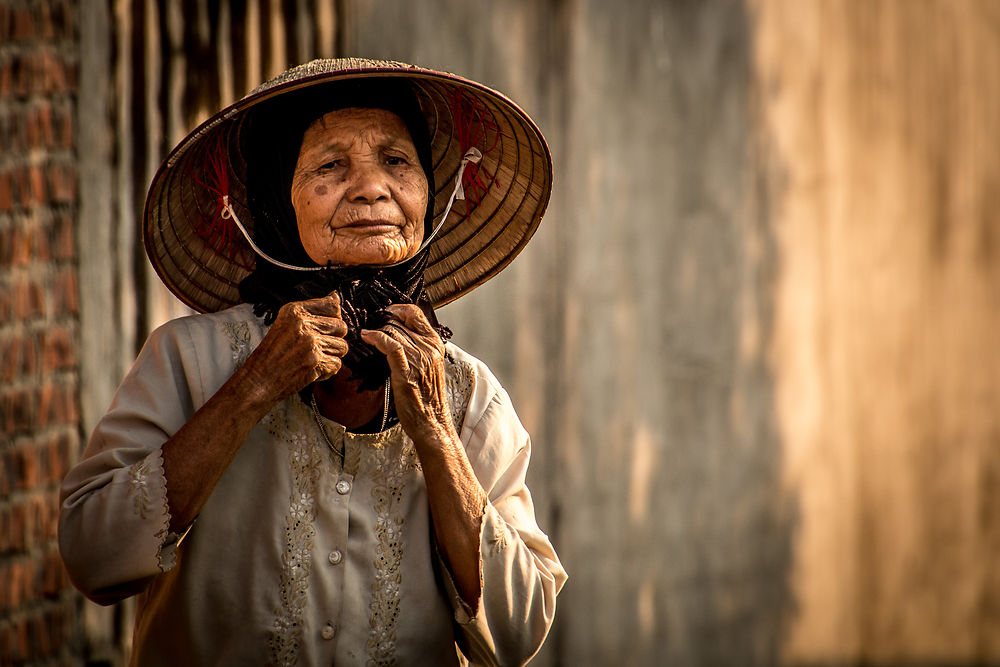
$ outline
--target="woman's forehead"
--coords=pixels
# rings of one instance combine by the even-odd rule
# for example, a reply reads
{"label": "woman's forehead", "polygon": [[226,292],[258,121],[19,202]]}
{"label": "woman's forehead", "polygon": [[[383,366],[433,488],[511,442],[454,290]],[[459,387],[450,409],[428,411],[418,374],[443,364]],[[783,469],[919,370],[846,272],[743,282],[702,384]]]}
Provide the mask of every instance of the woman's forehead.
{"label": "woman's forehead", "polygon": [[369,142],[374,141],[379,142],[404,140],[409,144],[413,144],[412,138],[405,122],[400,116],[388,110],[376,108],[357,108],[351,107],[328,112],[312,123],[307,129],[303,137],[303,149],[307,148],[307,144],[342,145],[352,145],[359,141]]}

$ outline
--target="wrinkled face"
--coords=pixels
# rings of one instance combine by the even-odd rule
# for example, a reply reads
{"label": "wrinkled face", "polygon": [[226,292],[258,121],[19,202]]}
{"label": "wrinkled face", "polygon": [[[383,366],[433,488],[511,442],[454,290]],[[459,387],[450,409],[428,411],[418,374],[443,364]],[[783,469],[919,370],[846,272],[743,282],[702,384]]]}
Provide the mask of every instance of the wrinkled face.
{"label": "wrinkled face", "polygon": [[423,223],[428,201],[428,183],[409,132],[403,120],[394,113],[381,109],[349,108],[327,113],[311,125],[304,134],[291,186],[291,201],[296,217],[300,238],[306,252],[317,264],[325,265],[328,261],[338,265],[389,264],[403,260],[415,254],[423,238]]}

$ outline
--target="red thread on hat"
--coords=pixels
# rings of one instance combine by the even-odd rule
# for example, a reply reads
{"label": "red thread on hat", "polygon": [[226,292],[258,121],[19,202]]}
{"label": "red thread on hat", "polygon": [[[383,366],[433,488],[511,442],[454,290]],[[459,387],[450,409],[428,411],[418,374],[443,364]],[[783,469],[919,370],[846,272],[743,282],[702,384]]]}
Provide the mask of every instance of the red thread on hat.
{"label": "red thread on hat", "polygon": [[[472,147],[478,148],[484,156],[493,151],[499,143],[500,134],[499,129],[486,106],[481,100],[462,91],[453,89],[449,94],[449,105],[454,121],[454,131],[463,155]],[[474,207],[479,205],[489,189],[490,185],[481,167],[482,161],[478,163],[470,162],[465,165],[462,180],[467,214]]]}
{"label": "red thread on hat", "polygon": [[242,236],[233,221],[228,208],[229,190],[229,174],[225,158],[225,146],[221,134],[216,136],[209,149],[205,151],[201,167],[205,180],[200,179],[193,168],[189,171],[191,179],[213,194],[214,208],[208,213],[204,212],[203,207],[199,207],[202,211],[201,221],[193,226],[193,232],[218,254],[248,270],[252,270],[254,266],[250,254],[242,241]]}

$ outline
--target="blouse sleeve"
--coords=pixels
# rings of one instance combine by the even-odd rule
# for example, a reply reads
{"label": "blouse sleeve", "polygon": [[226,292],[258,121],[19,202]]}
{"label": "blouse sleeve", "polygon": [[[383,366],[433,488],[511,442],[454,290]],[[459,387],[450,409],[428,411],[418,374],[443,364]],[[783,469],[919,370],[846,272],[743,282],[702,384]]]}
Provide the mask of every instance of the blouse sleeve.
{"label": "blouse sleeve", "polygon": [[540,648],[554,617],[556,597],[567,576],[548,538],[537,525],[531,497],[525,481],[530,455],[530,439],[517,417],[505,392],[501,388],[492,398],[467,439],[463,437],[471,464],[488,497],[480,535],[481,595],[478,609],[473,610],[462,600],[447,569],[442,567],[444,583],[454,609],[459,645],[473,664],[496,665],[520,665],[526,663]]}
{"label": "blouse sleeve", "polygon": [[171,323],[152,333],[132,368],[120,386],[108,412],[98,424],[80,462],[70,472],[62,484],[59,535],[60,554],[75,585],[91,599],[102,604],[110,604],[142,591],[156,574],[173,568],[178,537],[168,530],[170,519],[160,446],[194,414],[200,380],[188,329]]}

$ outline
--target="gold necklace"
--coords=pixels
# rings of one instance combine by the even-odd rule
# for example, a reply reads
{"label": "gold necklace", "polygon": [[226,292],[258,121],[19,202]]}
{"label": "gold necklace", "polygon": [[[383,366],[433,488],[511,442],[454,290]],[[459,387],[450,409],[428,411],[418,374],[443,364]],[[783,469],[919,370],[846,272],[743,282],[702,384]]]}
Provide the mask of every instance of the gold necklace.
{"label": "gold necklace", "polygon": [[[322,421],[315,394],[315,389],[310,394],[310,402],[315,421],[324,439],[330,448],[340,459],[341,466],[343,468],[345,452],[343,447],[337,448],[329,436],[325,426]],[[379,432],[384,431],[388,420],[390,393],[390,380],[387,378],[384,393],[384,398],[381,424]]]}

